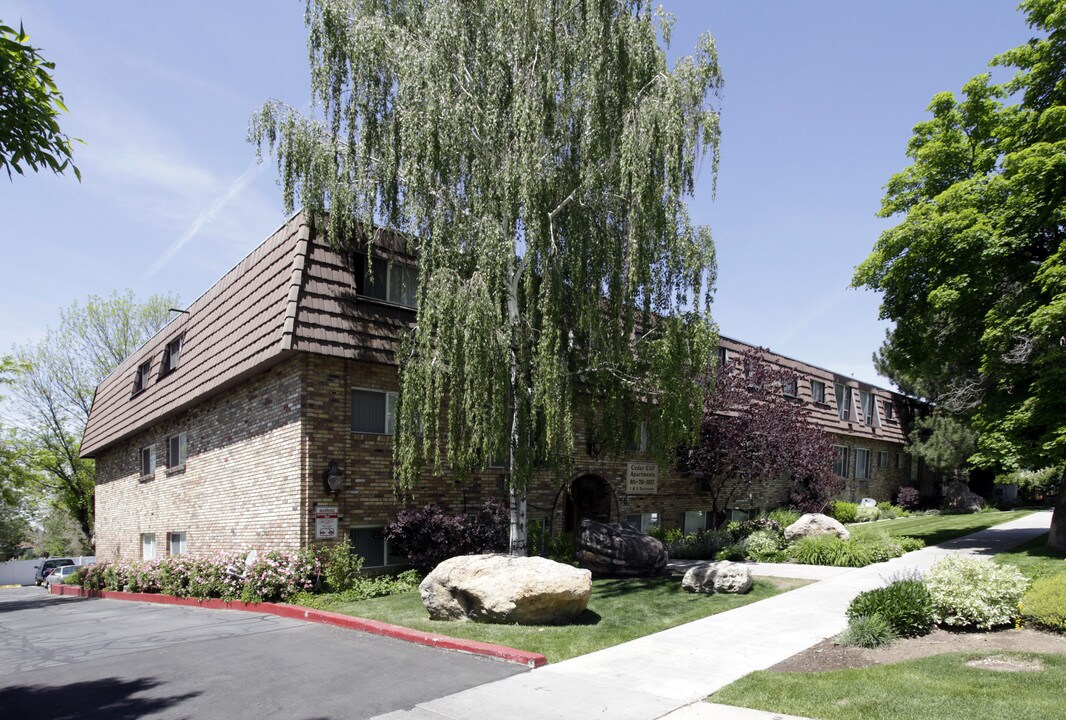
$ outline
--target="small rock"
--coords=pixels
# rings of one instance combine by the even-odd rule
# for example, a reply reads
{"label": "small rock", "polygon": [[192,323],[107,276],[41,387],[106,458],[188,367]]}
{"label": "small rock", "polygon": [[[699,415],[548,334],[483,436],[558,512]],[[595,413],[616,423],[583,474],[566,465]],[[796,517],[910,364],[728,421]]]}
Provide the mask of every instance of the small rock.
{"label": "small rock", "polygon": [[803,515],[795,522],[787,527],[784,532],[786,542],[792,542],[804,537],[825,534],[834,534],[844,540],[850,539],[850,532],[838,521],[826,515],[817,513],[809,513]]}
{"label": "small rock", "polygon": [[720,593],[739,594],[749,592],[753,584],[750,569],[747,565],[726,561],[720,561],[700,565],[690,568],[686,573],[682,581],[682,588],[687,591],[707,594]]}
{"label": "small rock", "polygon": [[951,509],[966,512],[978,512],[984,507],[985,501],[981,496],[971,491],[966,483],[957,480],[951,482],[946,485],[943,492],[944,504]]}

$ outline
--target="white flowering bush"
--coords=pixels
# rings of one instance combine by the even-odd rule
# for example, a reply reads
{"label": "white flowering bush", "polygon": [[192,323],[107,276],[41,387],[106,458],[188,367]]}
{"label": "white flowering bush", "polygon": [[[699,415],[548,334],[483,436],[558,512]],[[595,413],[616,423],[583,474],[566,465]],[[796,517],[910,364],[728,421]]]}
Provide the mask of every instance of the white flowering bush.
{"label": "white flowering bush", "polygon": [[925,581],[933,601],[933,617],[938,624],[954,627],[973,627],[985,629],[1008,624],[1017,616],[1020,601],[1028,586],[1028,581],[1015,566],[996,564],[989,560],[955,554],[949,556],[932,567],[926,575]]}
{"label": "white flowering bush", "polygon": [[749,559],[759,562],[777,562],[783,559],[781,551],[784,546],[783,535],[771,529],[763,529],[754,532],[739,542]]}

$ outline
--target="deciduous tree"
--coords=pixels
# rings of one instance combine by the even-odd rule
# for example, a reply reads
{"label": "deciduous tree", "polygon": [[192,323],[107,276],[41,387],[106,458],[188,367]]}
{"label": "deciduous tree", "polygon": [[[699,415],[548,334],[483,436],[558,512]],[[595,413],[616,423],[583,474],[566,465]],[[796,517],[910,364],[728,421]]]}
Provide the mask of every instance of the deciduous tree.
{"label": "deciduous tree", "polygon": [[[1038,37],[995,58],[992,64],[1017,69],[1012,80],[995,86],[988,75],[979,75],[964,86],[961,99],[948,92],[935,96],[929,108],[932,117],[916,125],[907,151],[914,164],[890,179],[880,214],[902,218],[899,224],[883,233],[870,256],[857,269],[853,283],[883,292],[881,316],[895,321],[878,358],[881,371],[903,387],[936,402],[939,408],[971,421],[979,434],[973,464],[1006,471],[1055,465],[1066,468],[1066,80],[1066,4],[1061,0],[1029,0],[1021,5]],[[1066,549],[1066,490],[1060,494],[1052,524],[1051,545]]]}
{"label": "deciduous tree", "polygon": [[178,297],[154,295],[141,304],[130,290],[105,297],[90,295],[84,305],[74,304],[61,312],[58,328],[50,329],[41,342],[16,348],[13,358],[17,370],[11,387],[15,413],[22,418],[19,434],[27,446],[28,463],[42,489],[70,513],[88,539],[92,537],[95,480],[93,461],[79,457],[80,444],[96,387],[102,379],[137,349],[168,321],[168,309],[177,305]]}
{"label": "deciduous tree", "polygon": [[54,63],[46,61],[29,42],[29,37],[20,26],[18,32],[0,22],[0,170],[6,170],[10,179],[12,170],[22,175],[24,165],[35,171],[44,168],[59,174],[70,168],[80,181],[81,173],[72,161],[72,139],[61,131],[57,119],[60,112],[67,112],[62,96],[52,78],[51,72],[55,67]]}
{"label": "deciduous tree", "polygon": [[404,235],[418,258],[417,326],[405,344],[400,370],[401,398],[394,455],[400,487],[412,489],[426,464],[461,478],[495,456],[510,456],[511,551],[525,553],[525,493],[536,466],[548,467],[566,481],[573,458],[573,423],[579,396],[587,397],[605,451],[621,450],[634,408],[648,406],[663,449],[694,435],[701,412],[698,379],[715,341],[709,306],[716,263],[708,230],[691,225],[686,208],[699,169],[716,174],[719,116],[708,103],[722,84],[712,37],[702,36],[694,53],[668,67],[663,45],[669,42],[671,20],[644,0],[474,0],[309,0],[312,90],[321,115],[307,117],[281,102],[269,102],[253,120],[249,138],[275,152],[287,205],[299,202],[325,223],[334,244],[349,245],[360,227],[387,226]]}
{"label": "deciduous tree", "polygon": [[832,473],[833,450],[830,436],[812,423],[807,406],[793,396],[797,377],[794,372],[770,362],[764,349],[757,349],[744,356],[737,356],[709,375],[705,396],[699,443],[686,453],[688,467],[703,474],[702,484],[711,501],[716,523],[723,519],[728,508],[739,503],[746,506],[754,485],[786,478],[790,480],[790,500],[801,512],[821,511],[830,498],[843,490],[845,481]]}

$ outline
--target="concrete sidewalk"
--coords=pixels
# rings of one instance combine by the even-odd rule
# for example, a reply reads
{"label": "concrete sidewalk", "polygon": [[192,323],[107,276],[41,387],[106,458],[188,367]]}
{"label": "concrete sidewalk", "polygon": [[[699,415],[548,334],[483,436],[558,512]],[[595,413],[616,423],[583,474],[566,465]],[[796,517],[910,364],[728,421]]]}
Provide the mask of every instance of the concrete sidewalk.
{"label": "concrete sidewalk", "polygon": [[785,717],[700,702],[718,689],[754,671],[769,667],[845,629],[845,611],[857,593],[880,586],[893,576],[924,571],[949,553],[991,555],[1010,549],[1048,530],[1051,512],[1038,512],[1008,523],[876,565],[832,573],[831,577],[771,598],[606,649],[421,704],[411,710],[380,716],[382,720],[481,720],[503,716],[514,720],[579,720],[594,717],[628,720],[719,718],[743,719]]}

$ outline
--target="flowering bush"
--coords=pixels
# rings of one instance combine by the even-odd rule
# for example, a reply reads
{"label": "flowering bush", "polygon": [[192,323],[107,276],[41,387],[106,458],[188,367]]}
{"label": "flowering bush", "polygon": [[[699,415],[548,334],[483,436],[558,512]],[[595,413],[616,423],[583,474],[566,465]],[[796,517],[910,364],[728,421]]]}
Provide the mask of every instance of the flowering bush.
{"label": "flowering bush", "polygon": [[926,584],[933,599],[934,619],[940,624],[957,627],[973,627],[985,629],[1010,623],[1017,614],[1019,603],[1028,586],[1028,581],[1016,567],[998,565],[988,560],[953,554],[933,566],[926,576]]}
{"label": "flowering bush", "polygon": [[249,601],[282,601],[301,591],[312,589],[319,566],[312,553],[306,549],[293,554],[270,551],[246,567],[244,553],[221,553],[209,558],[198,558],[181,555],[141,561],[124,561],[88,566],[75,573],[73,583],[81,585],[85,589],[167,594],[182,597],[233,599],[239,598]]}

